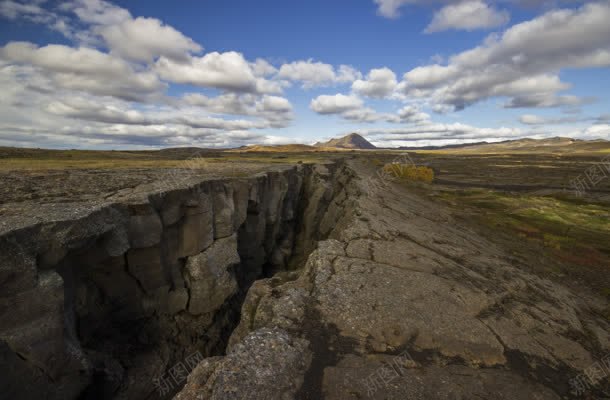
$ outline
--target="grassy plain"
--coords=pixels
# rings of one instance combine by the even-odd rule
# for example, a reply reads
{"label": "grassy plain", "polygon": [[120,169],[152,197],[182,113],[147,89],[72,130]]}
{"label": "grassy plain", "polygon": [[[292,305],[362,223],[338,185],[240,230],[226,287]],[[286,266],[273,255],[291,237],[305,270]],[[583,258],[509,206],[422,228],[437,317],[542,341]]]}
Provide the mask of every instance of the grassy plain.
{"label": "grassy plain", "polygon": [[508,249],[517,262],[537,273],[568,283],[579,284],[610,297],[610,175],[592,186],[580,198],[569,188],[572,179],[585,177],[586,171],[602,162],[607,157],[608,149],[587,147],[584,151],[571,154],[560,151],[532,151],[481,153],[450,151],[330,151],[314,148],[303,149],[298,147],[274,147],[272,151],[257,151],[265,148],[251,148],[244,151],[224,151],[189,148],[154,151],[91,151],[0,148],[0,178],[4,183],[0,193],[0,202],[4,209],[11,209],[10,203],[24,201],[49,202],[83,201],[109,195],[123,188],[167,178],[166,170],[178,170],[184,175],[241,176],[278,164],[316,163],[335,158],[356,158],[381,170],[385,164],[398,160],[434,170],[433,184],[404,183],[428,198],[450,208],[455,216]]}

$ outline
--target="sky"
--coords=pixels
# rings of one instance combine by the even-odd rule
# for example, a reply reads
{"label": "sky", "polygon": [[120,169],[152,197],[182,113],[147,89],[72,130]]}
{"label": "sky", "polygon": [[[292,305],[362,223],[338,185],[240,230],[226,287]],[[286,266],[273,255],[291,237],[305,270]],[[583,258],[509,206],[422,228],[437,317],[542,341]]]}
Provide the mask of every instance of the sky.
{"label": "sky", "polygon": [[254,144],[314,143],[356,131],[381,147],[442,145],[473,142],[561,136],[610,140],[610,0],[586,2],[575,0],[310,0],[306,1],[252,0],[109,1],[97,0],[0,0],[0,146],[100,149],[148,149],[183,146],[232,147]]}

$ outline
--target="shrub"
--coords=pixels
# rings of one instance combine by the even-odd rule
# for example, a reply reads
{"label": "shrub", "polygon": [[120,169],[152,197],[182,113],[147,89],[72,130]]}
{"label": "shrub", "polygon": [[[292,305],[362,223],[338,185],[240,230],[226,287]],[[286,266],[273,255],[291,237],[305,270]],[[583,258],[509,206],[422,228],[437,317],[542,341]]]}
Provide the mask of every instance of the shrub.
{"label": "shrub", "polygon": [[420,181],[424,182],[429,183],[433,182],[434,178],[434,172],[431,168],[423,166],[417,166],[409,164],[394,163],[384,164],[383,172],[399,179],[402,179],[410,181]]}

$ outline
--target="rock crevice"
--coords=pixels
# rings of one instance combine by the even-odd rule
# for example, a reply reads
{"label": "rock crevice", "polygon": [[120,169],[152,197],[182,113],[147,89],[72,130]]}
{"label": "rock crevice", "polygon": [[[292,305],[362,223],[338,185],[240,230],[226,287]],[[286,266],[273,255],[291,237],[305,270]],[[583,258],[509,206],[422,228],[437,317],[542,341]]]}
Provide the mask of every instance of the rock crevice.
{"label": "rock crevice", "polygon": [[[0,300],[0,342],[7,365],[18,377],[4,376],[11,398],[86,398],[91,394],[104,398],[155,398],[170,395],[155,390],[154,382],[194,353],[206,357],[221,355],[237,322],[244,297],[254,281],[291,268],[294,259],[305,259],[318,240],[327,237],[341,213],[341,206],[333,201],[351,178],[341,162],[323,165],[303,165],[280,167],[250,177],[207,180],[176,189],[153,191],[144,187],[122,192],[108,199],[108,203],[72,219],[49,221],[7,232],[0,236],[3,246],[0,280],[3,290]],[[284,343],[302,349],[303,341]],[[268,332],[251,340],[267,340]],[[24,382],[40,382],[34,388]]]}

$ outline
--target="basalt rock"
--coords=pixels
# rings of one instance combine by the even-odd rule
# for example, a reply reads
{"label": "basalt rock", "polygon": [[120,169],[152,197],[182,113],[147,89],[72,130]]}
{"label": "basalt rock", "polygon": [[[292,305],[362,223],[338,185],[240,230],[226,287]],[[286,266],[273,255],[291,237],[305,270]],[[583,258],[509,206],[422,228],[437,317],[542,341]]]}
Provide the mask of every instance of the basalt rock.
{"label": "basalt rock", "polygon": [[[369,172],[358,163],[350,163],[359,179],[350,179],[346,186],[328,201],[328,207],[318,226],[318,235],[327,235],[309,255],[301,268],[257,281],[250,289],[243,305],[240,325],[233,331],[228,348],[229,353],[247,343],[249,336],[263,330],[281,330],[294,341],[301,339],[309,343],[308,349],[300,349],[301,358],[311,360],[310,369],[291,379],[304,381],[298,392],[286,390],[274,394],[276,398],[305,399],[521,399],[549,399],[578,398],[574,385],[580,375],[593,371],[593,366],[603,369],[601,359],[608,354],[608,323],[601,315],[606,304],[603,300],[576,293],[543,277],[533,275],[508,262],[511,258],[503,249],[458,223],[443,209],[429,204],[403,186],[389,183],[382,191],[370,191],[365,182]],[[225,369],[211,377],[209,369],[193,371],[189,384],[178,399],[213,398],[226,387],[221,378],[231,379],[231,371],[240,368],[241,362],[228,355],[214,361]],[[249,384],[232,381],[235,398],[261,399]],[[283,349],[270,353],[254,353],[264,358],[262,365],[280,367]],[[607,398],[608,383],[599,378],[596,387],[590,386],[587,393],[592,398]]]}
{"label": "basalt rock", "polygon": [[[383,186],[366,184],[375,173],[356,160],[318,165],[281,166],[246,177],[226,179],[189,179],[188,184],[164,189],[147,184],[118,192],[98,204],[50,205],[42,222],[0,227],[0,359],[8,372],[0,377],[1,392],[15,399],[137,398],[218,399],[566,399],[575,398],[573,379],[591,371],[610,350],[610,327],[602,312],[608,303],[592,294],[580,293],[512,264],[510,253],[455,219],[443,206],[434,205],[402,185],[386,182]],[[602,380],[587,392],[593,398],[609,397],[608,383]]]}
{"label": "basalt rock", "polygon": [[[324,216],[327,209],[326,199],[332,198],[343,186],[335,181],[344,169],[339,163],[325,167],[307,165],[273,167],[266,172],[243,178],[190,180],[179,187],[160,188],[149,184],[121,191],[102,202],[78,207],[58,204],[40,223],[3,227],[0,237],[0,286],[0,348],[4,363],[15,373],[0,378],[12,398],[137,398],[160,398],[170,396],[182,386],[190,369],[183,370],[180,376],[171,375],[187,358],[221,355],[239,318],[240,308],[248,289],[256,279],[289,268],[290,260],[308,249],[317,238],[305,239]],[[271,346],[264,355],[280,346],[289,364],[298,359],[300,365],[288,368],[272,366],[268,372],[284,370],[285,376],[281,390],[297,391],[300,386],[294,378],[307,369],[308,361],[300,356],[307,347],[306,341],[267,331],[252,337],[251,343],[237,353],[249,352],[252,346]],[[173,383],[169,390],[159,390],[159,382],[172,377]],[[25,382],[37,382],[36,388]]]}

